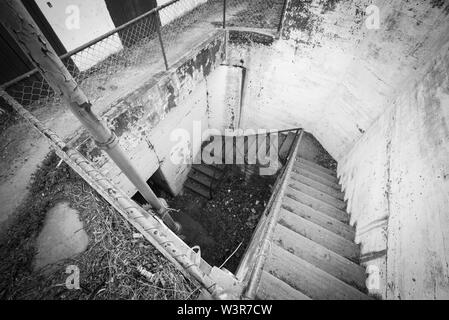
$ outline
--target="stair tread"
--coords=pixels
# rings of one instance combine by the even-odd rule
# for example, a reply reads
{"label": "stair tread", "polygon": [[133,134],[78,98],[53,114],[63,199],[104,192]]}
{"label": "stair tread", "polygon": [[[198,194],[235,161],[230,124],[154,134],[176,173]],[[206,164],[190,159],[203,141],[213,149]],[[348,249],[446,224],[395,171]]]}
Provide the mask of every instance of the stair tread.
{"label": "stair tread", "polygon": [[258,299],[269,300],[310,300],[310,298],[276,277],[265,271],[262,271],[261,277],[257,291],[256,296]]}
{"label": "stair tread", "polygon": [[274,232],[273,240],[276,244],[298,257],[310,263],[344,282],[361,290],[365,290],[365,282],[366,280],[365,269],[359,265],[345,258],[307,238],[297,233],[282,225],[278,224]]}
{"label": "stair tread", "polygon": [[351,226],[329,216],[289,197],[285,196],[282,201],[282,207],[287,210],[324,228],[330,231],[351,241],[355,239],[355,231]]}
{"label": "stair tread", "polygon": [[307,177],[301,173],[293,172],[291,174],[291,178],[297,181],[299,181],[307,185],[327,194],[336,198],[337,199],[344,201],[344,193],[332,187],[326,185],[320,182]]}
{"label": "stair tread", "polygon": [[195,167],[193,167],[191,171],[189,173],[188,177],[193,180],[207,187],[210,187],[214,181],[215,180],[208,175],[202,172],[195,169]]}
{"label": "stair tread", "polygon": [[210,189],[201,184],[191,180],[192,179],[187,179],[184,185],[184,187],[185,187],[194,192],[208,199],[210,199],[211,198]]}
{"label": "stair tread", "polygon": [[301,169],[299,170],[304,170],[308,171],[317,176],[319,176],[324,179],[328,180],[328,181],[338,185],[339,182],[337,177],[332,175],[330,175],[306,164],[304,162],[296,160],[294,164],[295,167]]}
{"label": "stair tread", "polygon": [[341,210],[346,210],[346,203],[343,201],[314,188],[300,181],[290,178],[288,184],[292,189],[298,190],[309,195],[310,196],[315,198],[328,204]]}
{"label": "stair tread", "polygon": [[336,171],[326,168],[312,161],[306,159],[302,157],[298,157],[296,158],[300,160],[299,161],[304,163],[316,169],[328,174],[332,176],[337,177],[337,175]]}
{"label": "stair tread", "polygon": [[341,191],[341,186],[337,183],[330,180],[321,176],[317,175],[303,167],[301,167],[295,163],[293,167],[292,172],[303,175],[310,179],[325,185],[332,188],[337,191]]}
{"label": "stair tread", "polygon": [[371,299],[369,296],[322,270],[273,243],[269,256],[264,266],[264,270],[301,292],[307,296],[313,299]]}
{"label": "stair tread", "polygon": [[334,252],[355,262],[358,262],[360,251],[359,246],[353,242],[336,234],[285,209],[281,207],[278,223],[303,236],[321,245]]}
{"label": "stair tread", "polygon": [[313,197],[303,192],[288,186],[285,192],[285,194],[293,198],[297,201],[307,205],[314,209],[330,216],[342,222],[347,223],[349,222],[349,216],[346,212],[327,203]]}
{"label": "stair tread", "polygon": [[204,164],[194,165],[194,169],[212,178],[218,179],[216,178],[220,177],[220,175],[222,171],[222,170],[217,168],[210,165],[208,165]]}

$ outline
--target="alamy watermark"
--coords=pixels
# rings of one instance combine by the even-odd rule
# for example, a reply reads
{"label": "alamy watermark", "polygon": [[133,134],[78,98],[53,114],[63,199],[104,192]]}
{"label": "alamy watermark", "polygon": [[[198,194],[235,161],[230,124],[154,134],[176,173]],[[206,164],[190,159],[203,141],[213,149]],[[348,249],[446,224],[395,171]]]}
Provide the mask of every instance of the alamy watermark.
{"label": "alamy watermark", "polygon": [[[260,175],[272,175],[276,173],[280,166],[279,162],[278,147],[278,135],[277,130],[257,129],[225,129],[224,133],[217,129],[207,129],[202,131],[201,121],[194,121],[193,126],[192,135],[188,130],[180,128],[173,130],[170,135],[170,141],[175,143],[170,152],[170,159],[174,165],[187,164],[234,164],[238,165],[247,164],[258,164],[260,167]],[[202,142],[212,138],[212,141],[202,148]]]}

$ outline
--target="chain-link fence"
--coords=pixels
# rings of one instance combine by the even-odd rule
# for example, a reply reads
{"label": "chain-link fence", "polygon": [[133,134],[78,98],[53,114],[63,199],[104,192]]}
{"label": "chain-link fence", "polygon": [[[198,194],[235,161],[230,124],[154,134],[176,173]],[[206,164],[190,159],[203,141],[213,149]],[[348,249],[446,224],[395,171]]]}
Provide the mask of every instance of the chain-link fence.
{"label": "chain-link fence", "polygon": [[[196,43],[200,42],[207,33],[224,26],[229,27],[244,27],[277,29],[282,15],[284,0],[171,0],[139,17],[84,45],[63,55],[61,59],[89,99],[94,102],[124,84],[128,80],[141,74],[150,75],[165,70],[179,59]],[[59,98],[43,78],[38,71],[34,70],[4,85],[5,90],[20,103],[32,110],[53,103],[59,103]]]}
{"label": "chain-link fence", "polygon": [[237,27],[258,28],[278,30],[286,4],[286,0],[226,0],[226,27]]}

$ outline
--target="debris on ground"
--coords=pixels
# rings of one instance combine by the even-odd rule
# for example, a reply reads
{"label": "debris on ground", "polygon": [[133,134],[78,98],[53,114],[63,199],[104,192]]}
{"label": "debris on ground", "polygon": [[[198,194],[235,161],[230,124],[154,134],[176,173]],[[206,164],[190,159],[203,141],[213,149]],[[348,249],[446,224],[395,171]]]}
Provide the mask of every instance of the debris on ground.
{"label": "debris on ground", "polygon": [[[204,246],[200,245],[203,257],[209,264],[219,267],[225,262],[237,247],[242,243],[239,248],[226,263],[224,267],[230,271],[235,272],[268,201],[271,195],[272,189],[276,176],[262,176],[254,174],[245,182],[245,174],[236,166],[228,165],[226,175],[220,183],[219,187],[214,191],[212,200],[208,200],[192,192],[185,190],[183,195],[178,196],[168,201],[171,207],[180,210],[179,215],[188,216],[204,229],[208,238],[212,238],[213,242],[209,242]],[[192,246],[198,244],[189,240],[189,234],[185,242]],[[177,219],[177,215],[173,215],[174,219]]]}
{"label": "debris on ground", "polygon": [[[135,236],[136,232],[117,212],[80,177],[64,163],[57,167],[59,158],[52,152],[33,176],[29,197],[19,209],[14,222],[6,234],[2,235],[0,242],[0,299],[140,299],[144,300],[193,299],[197,297],[196,285],[189,281],[145,239]],[[47,211],[60,202],[68,202],[71,208],[78,211],[89,238],[89,244],[86,251],[70,259],[65,260],[36,271],[33,270],[33,260],[36,254],[36,240],[42,228]],[[70,266],[76,266],[80,272],[80,290],[69,290],[65,284],[67,277],[66,268]],[[158,276],[151,282],[137,270],[139,266]]]}

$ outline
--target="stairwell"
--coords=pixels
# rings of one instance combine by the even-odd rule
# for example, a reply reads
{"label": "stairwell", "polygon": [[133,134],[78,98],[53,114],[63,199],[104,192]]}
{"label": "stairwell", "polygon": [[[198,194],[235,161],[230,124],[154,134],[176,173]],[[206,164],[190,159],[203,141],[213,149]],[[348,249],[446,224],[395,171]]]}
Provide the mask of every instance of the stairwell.
{"label": "stairwell", "polygon": [[349,216],[346,212],[346,204],[335,172],[303,158],[299,152],[300,137],[290,155],[287,165],[280,179],[278,191],[273,195],[273,202],[265,221],[261,221],[249,247],[248,254],[253,256],[243,259],[237,275],[244,278],[243,282],[247,282],[245,297],[252,299],[372,299],[367,294],[365,268],[359,264],[360,252],[359,246],[354,242],[355,230],[349,223]]}
{"label": "stairwell", "polygon": [[[193,164],[186,181],[184,187],[208,199],[212,199],[214,190],[220,185],[220,181],[225,177],[226,171],[226,164],[235,164],[236,157],[241,156],[244,163],[237,163],[245,174],[249,177],[257,171],[259,163],[257,158],[251,161],[248,155],[248,151],[262,144],[266,145],[265,151],[268,151],[268,148],[273,141],[269,134],[261,134],[249,136],[241,135],[233,137],[222,137],[222,156],[218,159],[220,164],[207,164],[203,163],[197,164]],[[270,135],[277,137],[277,153],[281,164],[285,164],[288,154],[291,149],[298,130],[288,130]],[[202,145],[202,152],[213,140],[213,139],[211,139]],[[254,149],[256,154],[259,149]]]}

